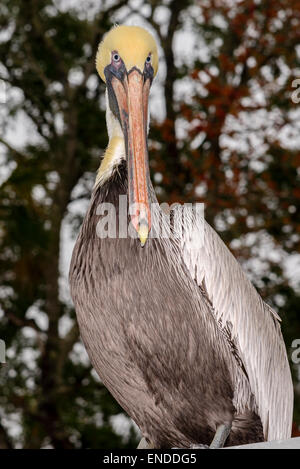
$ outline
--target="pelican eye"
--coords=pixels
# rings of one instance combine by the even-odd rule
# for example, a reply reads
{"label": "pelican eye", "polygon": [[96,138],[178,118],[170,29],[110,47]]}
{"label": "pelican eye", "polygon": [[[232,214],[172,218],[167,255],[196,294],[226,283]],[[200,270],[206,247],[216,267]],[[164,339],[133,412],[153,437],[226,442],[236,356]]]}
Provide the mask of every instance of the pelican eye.
{"label": "pelican eye", "polygon": [[113,56],[113,61],[118,62],[120,60],[120,56],[116,53],[114,53]]}
{"label": "pelican eye", "polygon": [[146,63],[151,63],[151,56],[150,53],[146,59]]}

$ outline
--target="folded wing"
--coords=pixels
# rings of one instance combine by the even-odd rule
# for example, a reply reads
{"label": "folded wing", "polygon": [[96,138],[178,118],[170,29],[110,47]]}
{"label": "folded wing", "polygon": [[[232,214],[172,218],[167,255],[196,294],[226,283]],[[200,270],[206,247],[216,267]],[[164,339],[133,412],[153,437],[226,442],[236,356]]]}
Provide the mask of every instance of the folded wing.
{"label": "folded wing", "polygon": [[212,306],[217,321],[225,327],[230,323],[232,339],[237,345],[238,351],[249,379],[251,389],[255,397],[266,440],[284,439],[290,437],[291,433],[293,406],[293,387],[289,365],[280,326],[280,319],[277,315],[261,298],[249,280],[236,260],[218,235],[201,217],[191,214],[181,239],[181,249],[185,263],[190,273],[199,286],[205,289]]}

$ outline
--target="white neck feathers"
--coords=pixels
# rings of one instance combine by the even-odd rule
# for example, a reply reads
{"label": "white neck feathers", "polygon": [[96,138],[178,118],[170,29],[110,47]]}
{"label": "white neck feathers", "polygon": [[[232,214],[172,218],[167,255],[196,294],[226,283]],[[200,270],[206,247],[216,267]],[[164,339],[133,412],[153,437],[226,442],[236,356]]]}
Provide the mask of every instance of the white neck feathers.
{"label": "white neck feathers", "polygon": [[110,178],[115,168],[119,165],[122,160],[126,159],[125,144],[123,133],[119,122],[112,112],[109,105],[108,98],[108,94],[106,89],[106,121],[108,134],[109,138],[109,142],[107,147],[102,161],[96,177],[95,186],[101,185]]}

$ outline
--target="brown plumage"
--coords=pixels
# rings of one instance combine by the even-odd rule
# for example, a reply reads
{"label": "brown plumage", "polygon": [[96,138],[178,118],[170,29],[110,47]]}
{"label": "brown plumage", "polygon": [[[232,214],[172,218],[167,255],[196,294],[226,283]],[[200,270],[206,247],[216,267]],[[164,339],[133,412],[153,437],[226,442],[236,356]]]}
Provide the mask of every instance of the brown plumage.
{"label": "brown plumage", "polygon": [[[111,30],[100,45],[97,61],[98,71],[107,84],[106,100],[109,144],[99,171],[89,207],[74,249],[70,270],[70,285],[82,338],[92,363],[106,387],[137,424],[148,441],[156,448],[188,447],[192,444],[210,444],[218,427],[224,424],[232,427],[226,445],[240,444],[289,437],[293,405],[293,391],[290,372],[278,317],[262,300],[222,241],[204,220],[200,221],[192,215],[180,236],[151,238],[150,234],[158,231],[158,218],[150,216],[149,205],[154,203],[163,224],[167,222],[167,217],[160,209],[150,180],[146,139],[148,123],[148,94],[158,63],[155,42],[146,31],[133,27],[118,27]],[[134,208],[128,219],[137,237],[103,239],[97,236],[97,224],[101,216],[97,215],[98,204],[110,202],[115,208],[118,221],[120,195],[128,195],[128,205]],[[204,240],[200,243],[200,233],[203,228]],[[173,209],[174,220],[178,211]]]}
{"label": "brown plumage", "polygon": [[[208,303],[178,257],[178,248],[173,240],[149,239],[145,247],[141,248],[139,239],[99,239],[96,234],[96,226],[99,218],[96,214],[97,206],[102,202],[112,202],[118,211],[119,194],[127,194],[127,168],[123,163],[104,186],[95,188],[92,199],[74,250],[70,272],[72,294],[80,327],[81,336],[93,364],[103,382],[122,406],[135,421],[143,433],[157,448],[168,447],[188,447],[193,443],[210,444],[218,424],[234,420],[235,410],[233,405],[234,385],[234,375],[238,373],[240,380],[249,387],[243,370],[231,351],[233,346],[217,325]],[[249,409],[242,414],[236,415],[228,444],[262,441],[263,437],[261,422],[253,410]]]}

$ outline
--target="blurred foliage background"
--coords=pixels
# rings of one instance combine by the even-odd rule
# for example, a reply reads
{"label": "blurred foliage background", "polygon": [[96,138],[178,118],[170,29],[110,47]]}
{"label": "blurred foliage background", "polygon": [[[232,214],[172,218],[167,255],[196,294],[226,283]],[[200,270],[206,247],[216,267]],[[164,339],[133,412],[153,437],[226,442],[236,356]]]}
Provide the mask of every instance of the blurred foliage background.
{"label": "blurred foliage background", "polygon": [[[289,356],[293,339],[300,338],[299,288],[300,276],[300,183],[300,104],[292,101],[293,81],[300,76],[300,2],[295,0],[230,0],[218,1],[166,0],[158,1],[0,0],[0,79],[5,82],[6,102],[0,105],[1,132],[0,243],[0,336],[7,344],[7,363],[0,368],[0,448],[92,448],[135,447],[138,436],[134,427],[100,382],[90,365],[80,341],[66,280],[72,245],[87,206],[96,171],[107,142],[104,99],[104,85],[97,76],[94,63],[97,46],[103,35],[115,22],[145,26],[155,35],[160,47],[160,72],[151,92],[152,124],[149,137],[152,178],[160,201],[200,201],[206,203],[206,217],[242,264],[261,294],[279,313]],[[291,363],[295,382],[295,404],[294,435],[299,434],[300,410],[299,368]]]}

